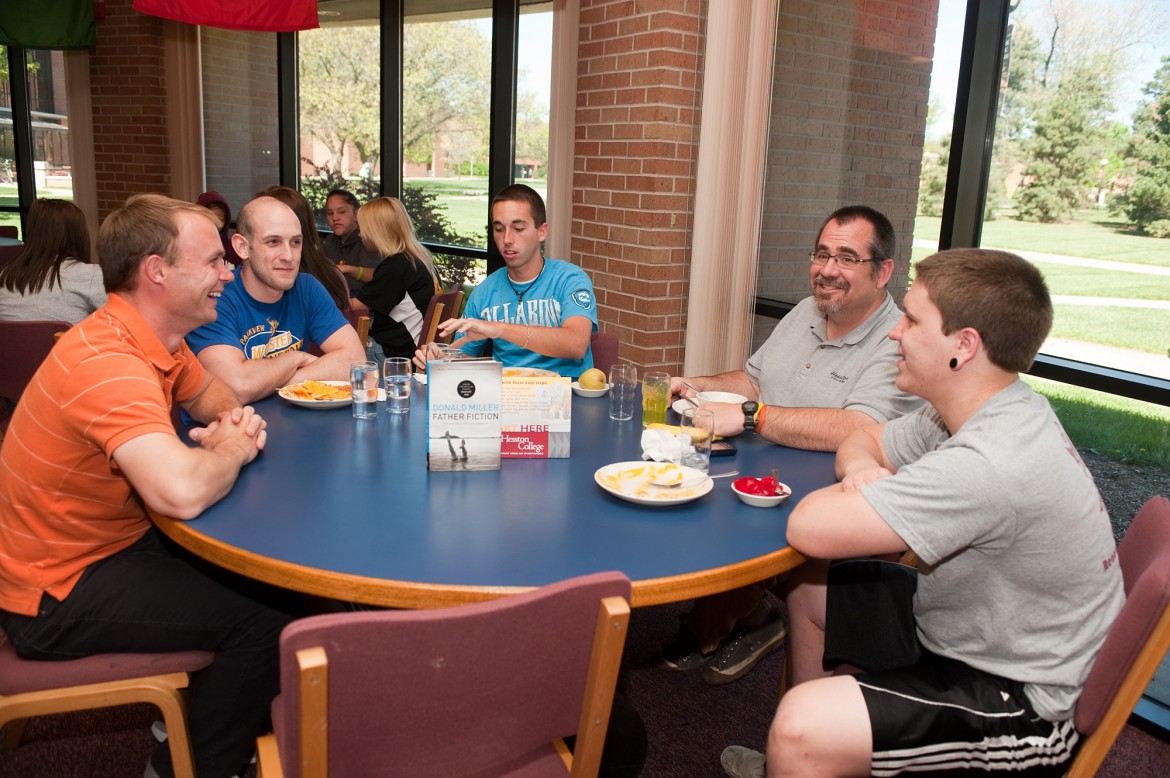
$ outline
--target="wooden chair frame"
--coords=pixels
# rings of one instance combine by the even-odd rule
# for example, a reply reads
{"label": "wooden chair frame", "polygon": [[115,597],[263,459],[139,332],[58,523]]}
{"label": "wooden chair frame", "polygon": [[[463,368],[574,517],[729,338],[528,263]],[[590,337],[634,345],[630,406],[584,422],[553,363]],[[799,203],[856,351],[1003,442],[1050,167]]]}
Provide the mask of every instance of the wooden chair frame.
{"label": "wooden chair frame", "polygon": [[1150,637],[1142,647],[1109,705],[1101,723],[1085,740],[1066,774],[1066,778],[1093,778],[1122,730],[1127,723],[1136,705],[1170,648],[1170,606],[1163,613]]}
{"label": "wooden chair frame", "polygon": [[187,707],[184,692],[189,682],[188,672],[172,673],[16,694],[0,698],[0,728],[10,724],[0,749],[13,749],[19,744],[27,719],[39,716],[109,707],[135,703],[150,703],[161,711],[167,728],[169,748],[177,778],[195,778],[194,758],[186,723]]}

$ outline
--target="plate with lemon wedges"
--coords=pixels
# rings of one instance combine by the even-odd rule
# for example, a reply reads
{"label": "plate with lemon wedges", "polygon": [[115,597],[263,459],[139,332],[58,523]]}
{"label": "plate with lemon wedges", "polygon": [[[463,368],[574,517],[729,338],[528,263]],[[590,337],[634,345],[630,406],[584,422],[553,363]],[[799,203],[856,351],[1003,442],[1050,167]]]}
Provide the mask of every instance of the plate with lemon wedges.
{"label": "plate with lemon wedges", "polygon": [[603,489],[618,498],[642,505],[658,506],[682,504],[696,500],[711,492],[714,485],[712,479],[700,470],[670,463],[631,461],[611,464],[600,468],[595,472],[595,481]]}
{"label": "plate with lemon wedges", "polygon": [[592,368],[583,373],[577,381],[573,381],[571,385],[573,392],[579,396],[593,398],[604,396],[608,391],[608,386],[605,375],[600,369]]}

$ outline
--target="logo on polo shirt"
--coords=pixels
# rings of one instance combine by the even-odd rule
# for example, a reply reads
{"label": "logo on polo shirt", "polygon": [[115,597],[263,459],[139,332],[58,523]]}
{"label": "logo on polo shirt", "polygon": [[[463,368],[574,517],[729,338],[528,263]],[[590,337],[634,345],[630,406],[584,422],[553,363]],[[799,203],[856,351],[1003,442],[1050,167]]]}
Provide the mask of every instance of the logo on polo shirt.
{"label": "logo on polo shirt", "polygon": [[589,310],[593,307],[594,301],[593,295],[591,291],[586,289],[582,289],[575,291],[572,295],[572,300],[584,310]]}

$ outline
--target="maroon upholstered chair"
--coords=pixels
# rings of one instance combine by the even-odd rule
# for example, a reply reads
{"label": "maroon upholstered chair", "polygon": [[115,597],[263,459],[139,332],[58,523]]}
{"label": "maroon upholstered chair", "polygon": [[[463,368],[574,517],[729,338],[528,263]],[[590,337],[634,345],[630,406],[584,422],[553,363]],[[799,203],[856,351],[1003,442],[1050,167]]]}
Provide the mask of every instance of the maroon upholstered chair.
{"label": "maroon upholstered chair", "polygon": [[19,743],[27,718],[134,703],[151,703],[160,709],[167,727],[168,741],[176,776],[180,778],[195,778],[193,757],[186,725],[186,704],[181,692],[188,685],[189,674],[207,667],[214,657],[210,651],[130,654],[100,654],[74,660],[52,661],[29,660],[20,658],[4,633],[0,630],[0,728],[9,725],[2,748],[15,748]]}
{"label": "maroon upholstered chair", "polygon": [[[260,775],[319,776],[397,775],[424,778],[431,776],[595,776],[598,772],[629,616],[630,581],[621,573],[598,573],[490,601],[437,610],[363,612],[315,616],[289,624],[281,636],[281,693],[271,706],[275,733],[259,740]],[[570,756],[559,739],[576,733],[575,753]]]}
{"label": "maroon upholstered chair", "polygon": [[7,425],[8,416],[36,371],[54,345],[57,334],[66,331],[72,326],[66,321],[0,321],[0,440]]}
{"label": "maroon upholstered chair", "polygon": [[11,245],[0,245],[0,267],[4,266],[15,259],[20,253],[23,250],[24,246],[20,244],[13,244]]}
{"label": "maroon upholstered chair", "polygon": [[1075,724],[1085,741],[1066,776],[1094,776],[1170,646],[1170,501],[1163,495],[1149,500],[1138,512],[1119,546],[1118,556],[1124,581],[1126,601],[1095,660],[1075,709]]}
{"label": "maroon upholstered chair", "polygon": [[609,369],[619,360],[619,340],[615,334],[599,331],[594,333],[591,338],[591,348],[594,367],[606,374],[608,380]]}

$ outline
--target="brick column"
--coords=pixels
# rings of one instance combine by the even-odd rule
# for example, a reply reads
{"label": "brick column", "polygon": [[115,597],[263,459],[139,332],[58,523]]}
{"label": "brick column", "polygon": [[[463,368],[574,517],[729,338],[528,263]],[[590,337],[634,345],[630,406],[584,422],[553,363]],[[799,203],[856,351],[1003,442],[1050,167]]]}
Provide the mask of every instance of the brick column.
{"label": "brick column", "polygon": [[619,335],[622,358],[642,366],[680,372],[684,340],[698,136],[698,115],[704,4],[698,0],[581,0],[573,196],[571,259],[590,274],[597,291],[600,327]]}
{"label": "brick column", "polygon": [[163,20],[133,11],[132,0],[105,0],[105,18],[98,19],[96,47],[90,52],[90,80],[93,115],[94,162],[99,220],[123,203],[129,195],[144,192],[171,193],[171,164],[167,123],[167,89],[164,73],[164,54]]}

